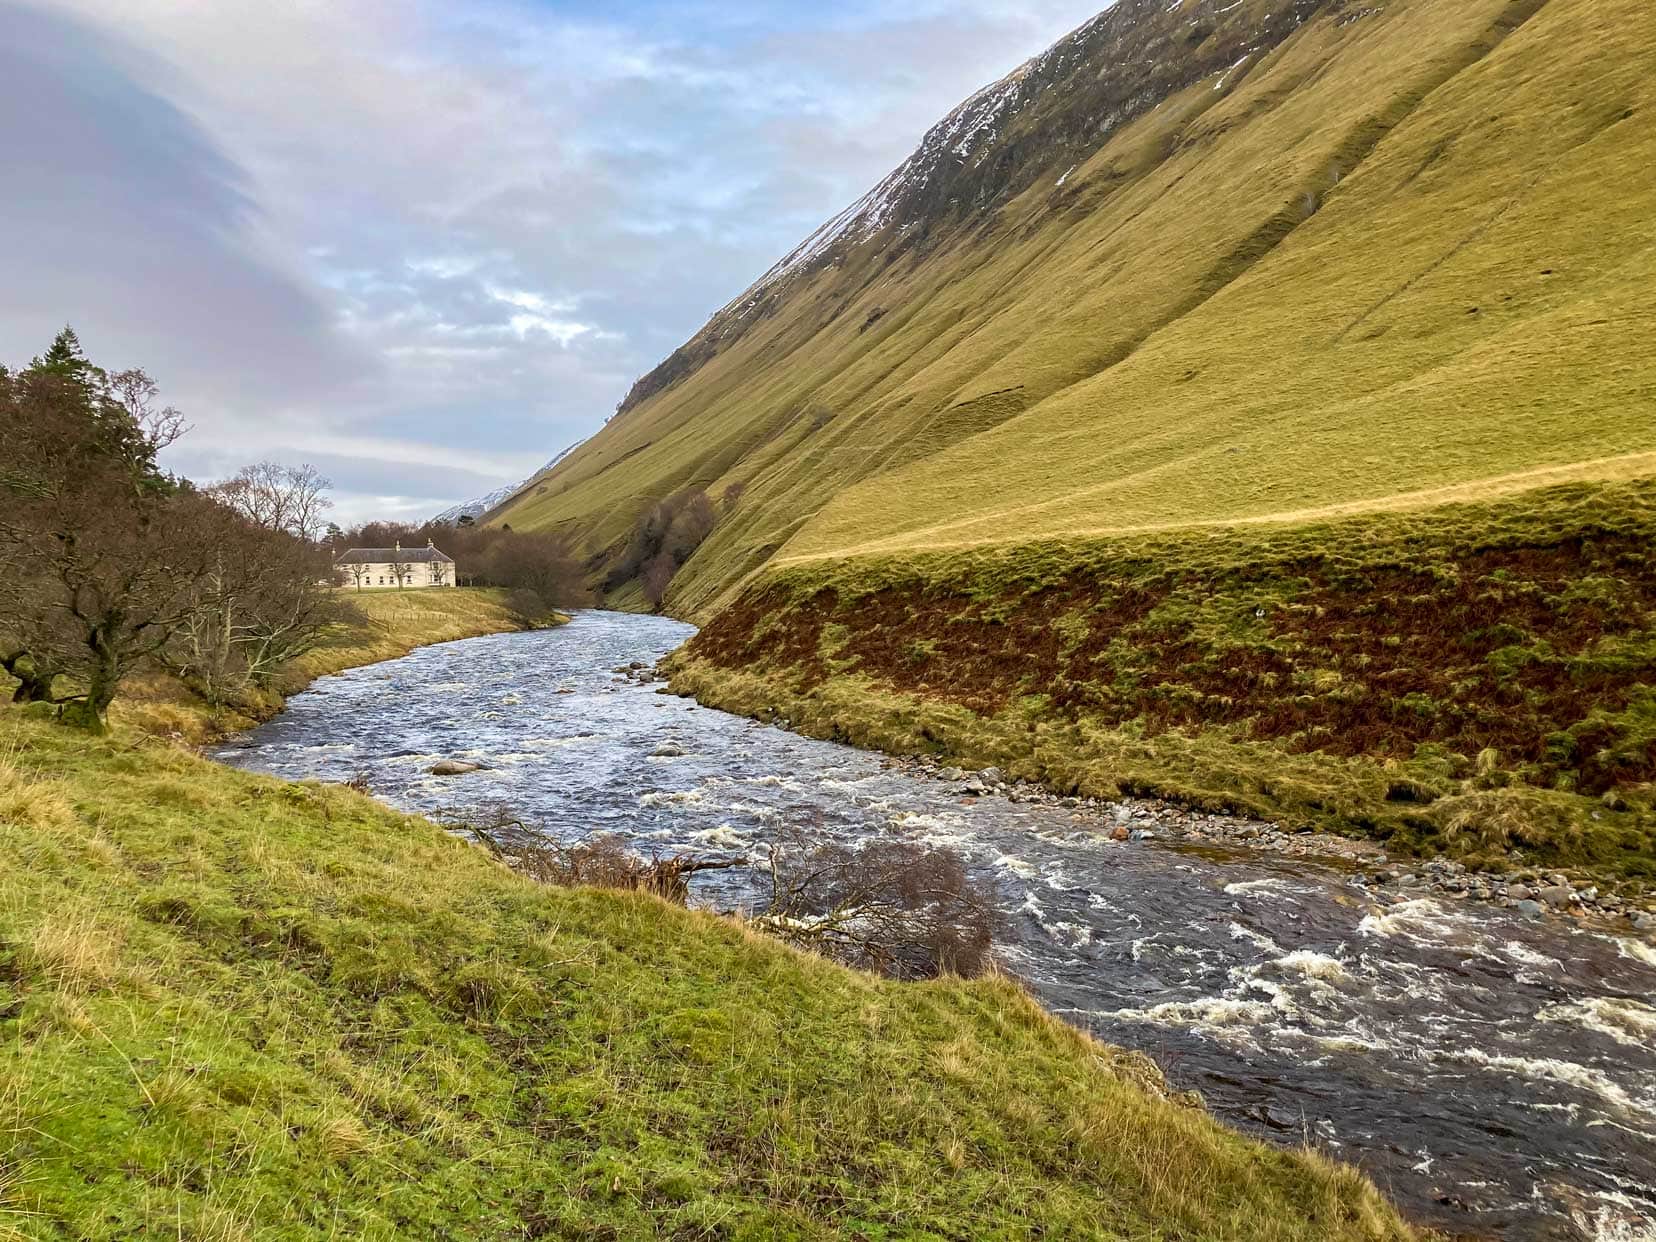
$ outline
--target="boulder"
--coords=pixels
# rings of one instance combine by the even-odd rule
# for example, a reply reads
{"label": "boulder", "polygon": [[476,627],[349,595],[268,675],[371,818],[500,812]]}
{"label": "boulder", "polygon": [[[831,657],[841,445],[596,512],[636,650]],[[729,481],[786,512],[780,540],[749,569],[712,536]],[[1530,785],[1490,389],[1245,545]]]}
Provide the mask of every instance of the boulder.
{"label": "boulder", "polygon": [[1534,896],[1534,892],[1529,886],[1522,884],[1513,884],[1507,890],[1507,895],[1515,901],[1531,900]]}
{"label": "boulder", "polygon": [[438,776],[453,776],[466,774],[482,770],[484,765],[475,761],[452,759],[444,759],[433,765],[428,770],[430,774]]}
{"label": "boulder", "polygon": [[997,767],[989,767],[979,772],[978,776],[986,785],[996,785],[1004,782],[1005,776],[1001,769]]}
{"label": "boulder", "polygon": [[1543,912],[1540,903],[1527,899],[1516,902],[1516,908],[1519,913],[1531,918],[1539,918]]}
{"label": "boulder", "polygon": [[685,752],[676,742],[666,741],[657,745],[652,752],[652,757],[681,757]]}
{"label": "boulder", "polygon": [[1538,899],[1553,907],[1561,907],[1569,905],[1574,897],[1574,891],[1567,885],[1552,885],[1540,890],[1537,894]]}

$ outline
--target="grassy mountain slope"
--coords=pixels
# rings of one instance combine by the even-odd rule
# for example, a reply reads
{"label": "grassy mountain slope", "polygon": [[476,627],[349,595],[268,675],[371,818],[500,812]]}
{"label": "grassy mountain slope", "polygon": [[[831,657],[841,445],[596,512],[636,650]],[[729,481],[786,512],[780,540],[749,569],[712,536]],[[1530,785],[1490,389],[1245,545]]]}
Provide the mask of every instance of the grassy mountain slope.
{"label": "grassy mountain slope", "polygon": [[1004,979],[900,986],[807,957],[728,922],[636,895],[538,888],[429,822],[399,814],[341,787],[290,784],[229,771],[124,729],[96,741],[0,712],[0,943],[0,1236],[37,1239],[509,1238],[1063,1237],[1399,1241],[1412,1235],[1357,1174],[1318,1157],[1246,1141],[1166,1092],[1147,1060],[1101,1046],[1047,1015]]}
{"label": "grassy mountain slope", "polygon": [[738,300],[638,388],[616,418],[500,515],[515,526],[559,525],[581,533],[595,552],[615,545],[646,505],[683,486],[747,488],[675,583],[669,607],[705,619],[764,563],[1259,519],[1285,521],[1486,495],[1557,481],[1656,472],[1656,352],[1645,291],[1656,272],[1656,53],[1643,0],[1390,0],[1386,3],[1121,3],[941,124],[895,178]]}

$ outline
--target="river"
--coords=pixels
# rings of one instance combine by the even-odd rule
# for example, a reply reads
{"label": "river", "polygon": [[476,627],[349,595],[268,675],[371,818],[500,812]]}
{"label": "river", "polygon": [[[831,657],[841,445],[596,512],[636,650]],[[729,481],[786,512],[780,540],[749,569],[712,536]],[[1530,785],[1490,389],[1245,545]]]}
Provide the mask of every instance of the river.
{"label": "river", "polygon": [[[1295,860],[1111,840],[1071,809],[992,796],[969,799],[955,786],[891,766],[883,757],[710,710],[615,674],[618,664],[656,661],[694,631],[669,619],[590,611],[558,630],[494,636],[429,647],[401,659],[322,679],[276,719],[216,752],[223,762],[285,777],[340,781],[367,772],[373,794],[408,811],[433,812],[505,801],[562,840],[616,832],[646,851],[747,855],[784,828],[849,842],[886,834],[952,846],[997,887],[1007,918],[998,953],[1052,1011],[1107,1040],[1153,1055],[1177,1087],[1198,1089],[1216,1115],[1276,1143],[1308,1143],[1362,1167],[1415,1219],[1461,1237],[1651,1242],[1656,1224],[1656,947],[1642,940],[1445,900],[1376,898],[1335,869]],[[694,901],[728,909],[749,896],[740,870],[698,876]],[[476,758],[488,769],[458,778],[433,778],[426,769],[443,757]]]}

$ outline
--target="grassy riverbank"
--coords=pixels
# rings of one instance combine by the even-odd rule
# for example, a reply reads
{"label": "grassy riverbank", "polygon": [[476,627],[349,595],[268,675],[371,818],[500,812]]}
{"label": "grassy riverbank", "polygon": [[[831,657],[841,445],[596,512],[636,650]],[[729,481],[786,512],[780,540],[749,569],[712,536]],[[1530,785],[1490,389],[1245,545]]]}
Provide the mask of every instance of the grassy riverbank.
{"label": "grassy riverbank", "polygon": [[674,658],[674,687],[727,710],[788,720],[801,731],[901,753],[932,753],[1101,797],[1134,793],[1381,839],[1400,852],[1453,855],[1483,866],[1569,866],[1639,888],[1656,881],[1656,528],[1656,483],[1648,480],[1552,488],[1509,500],[1296,525],[1239,527],[802,564],[762,578]]}
{"label": "grassy riverbank", "polygon": [[[456,588],[439,590],[341,592],[366,618],[361,624],[336,627],[315,650],[286,667],[274,687],[237,707],[213,707],[173,677],[152,673],[133,678],[115,704],[111,719],[150,733],[172,736],[197,744],[222,738],[278,713],[288,695],[298,693],[319,677],[405,655],[417,647],[527,628],[505,604],[506,591],[485,588]],[[553,625],[568,619],[554,614]]]}
{"label": "grassy riverbank", "polygon": [[0,719],[0,1033],[0,1235],[40,1238],[520,1237],[1157,1237],[1191,1239],[1389,1239],[1409,1236],[1362,1178],[1321,1159],[1244,1140],[1165,1092],[1147,1061],[1088,1041],[1001,980],[900,986],[807,957],[725,921],[638,896],[538,888],[438,828],[339,787],[296,785],[228,770],[126,727],[95,740],[3,710]]}

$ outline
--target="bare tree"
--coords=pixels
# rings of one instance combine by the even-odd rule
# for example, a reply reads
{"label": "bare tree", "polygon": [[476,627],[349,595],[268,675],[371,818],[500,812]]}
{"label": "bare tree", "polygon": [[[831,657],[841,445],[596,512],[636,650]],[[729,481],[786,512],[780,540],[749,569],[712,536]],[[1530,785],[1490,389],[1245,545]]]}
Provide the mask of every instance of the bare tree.
{"label": "bare tree", "polygon": [[143,371],[105,372],[86,363],[67,329],[45,358],[18,375],[0,372],[0,424],[6,428],[5,465],[0,474],[0,663],[21,682],[14,698],[57,703],[62,719],[101,732],[122,679],[142,661],[185,666],[192,683],[218,702],[236,689],[267,682],[282,663],[311,648],[340,612],[326,583],[332,571],[326,553],[294,534],[254,524],[231,506],[161,472],[156,456],[186,429],[177,410],[159,405],[156,386]]}
{"label": "bare tree", "polygon": [[[795,945],[852,966],[907,980],[931,978],[947,972],[971,977],[990,969],[992,942],[1000,921],[992,888],[971,878],[958,852],[897,840],[875,840],[857,847],[814,843],[797,833],[770,847],[762,878],[767,890],[759,911],[747,915],[751,926]],[[561,844],[503,803],[444,817],[452,827],[472,836],[513,868],[543,883],[649,891],[681,904],[687,901],[689,878],[698,872],[755,866],[750,858],[700,859],[687,855],[641,857],[615,836],[599,836],[571,845]]]}
{"label": "bare tree", "polygon": [[175,407],[158,405],[159,387],[143,370],[134,368],[116,372],[108,376],[109,396],[148,448],[152,465],[156,453],[175,442],[190,430],[182,415]]}
{"label": "bare tree", "polygon": [[399,588],[405,587],[412,574],[412,564],[408,561],[399,544],[394,548],[392,558],[388,563],[388,568],[395,580],[395,584]]}
{"label": "bare tree", "polygon": [[325,512],[333,505],[326,493],[333,485],[310,465],[289,466],[267,461],[243,467],[236,475],[211,489],[220,500],[255,525],[311,541],[319,540],[326,528]]}
{"label": "bare tree", "polygon": [[237,519],[214,549],[210,563],[194,584],[195,606],[158,658],[205,699],[215,705],[238,700],[250,689],[268,687],[286,664],[314,649],[334,626],[359,618],[355,609],[339,600],[330,588],[331,565],[326,551],[287,534],[254,526]]}
{"label": "bare tree", "polygon": [[639,579],[647,599],[657,608],[663,601],[671,579],[713,530],[718,516],[705,491],[691,488],[682,490],[653,506],[640,518],[619,558],[612,564],[605,578],[606,589],[614,590],[635,577]]}
{"label": "bare tree", "polygon": [[677,568],[670,554],[662,551],[646,563],[640,575],[640,582],[644,596],[652,608],[659,609],[664,601],[669,586]]}
{"label": "bare tree", "polygon": [[649,892],[682,906],[688,902],[690,876],[703,871],[730,869],[747,865],[747,859],[709,860],[682,854],[645,858],[629,850],[620,837],[602,834],[567,846],[546,836],[537,826],[516,815],[508,806],[496,804],[472,813],[451,813],[442,817],[455,830],[470,835],[503,862],[538,882],[566,887],[581,886]]}

